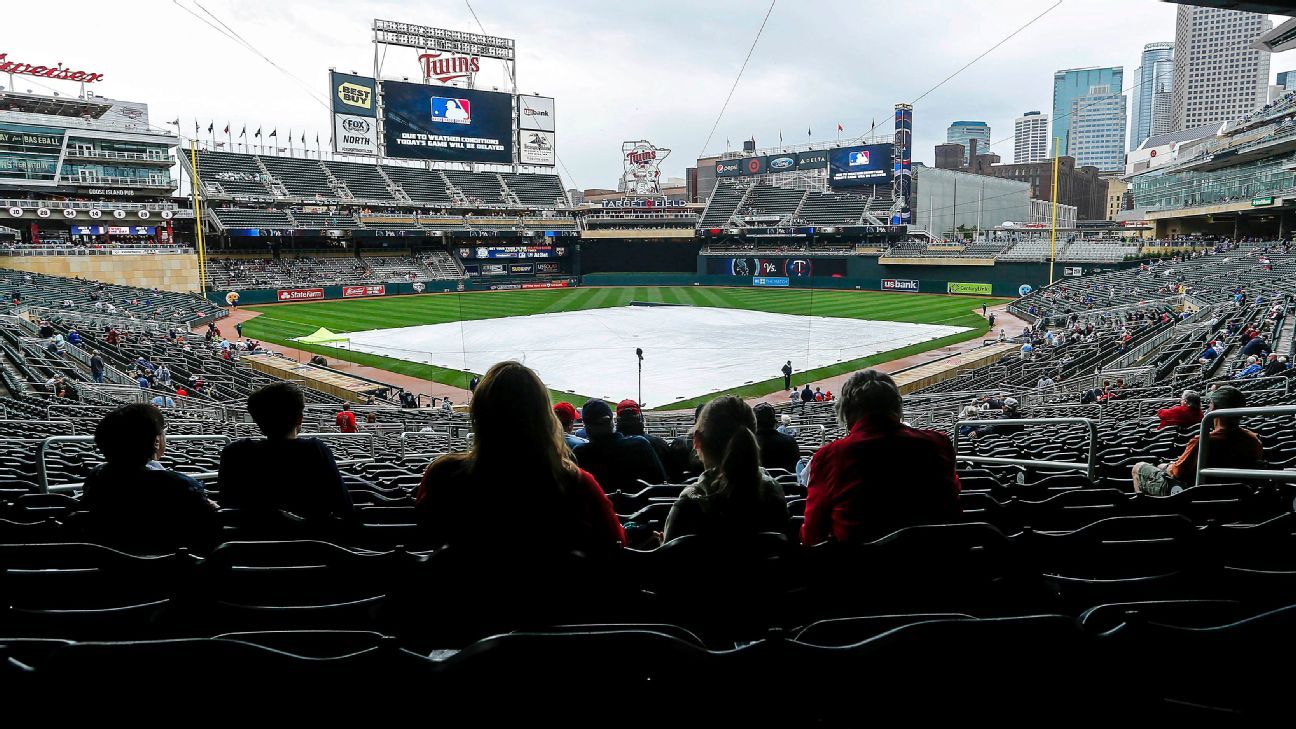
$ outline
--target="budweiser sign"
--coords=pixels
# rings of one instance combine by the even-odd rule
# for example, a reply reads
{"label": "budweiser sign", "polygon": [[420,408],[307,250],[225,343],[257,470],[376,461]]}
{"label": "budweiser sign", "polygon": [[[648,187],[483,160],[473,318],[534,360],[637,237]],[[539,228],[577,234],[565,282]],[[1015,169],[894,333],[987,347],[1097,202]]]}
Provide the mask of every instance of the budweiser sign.
{"label": "budweiser sign", "polygon": [[425,81],[434,79],[443,84],[456,79],[469,78],[480,70],[480,58],[476,56],[450,55],[444,55],[440,52],[428,52],[417,56],[422,67]]}
{"label": "budweiser sign", "polygon": [[281,302],[318,300],[324,299],[324,292],[322,288],[313,288],[309,289],[299,289],[277,290],[277,300]]}
{"label": "budweiser sign", "polygon": [[67,80],[88,83],[99,81],[105,77],[101,74],[74,70],[63,66],[61,62],[54,66],[36,65],[8,60],[7,53],[0,53],[0,73],[28,75],[59,80]]}
{"label": "budweiser sign", "polygon": [[343,298],[349,298],[385,295],[385,285],[359,285],[355,286],[343,286]]}

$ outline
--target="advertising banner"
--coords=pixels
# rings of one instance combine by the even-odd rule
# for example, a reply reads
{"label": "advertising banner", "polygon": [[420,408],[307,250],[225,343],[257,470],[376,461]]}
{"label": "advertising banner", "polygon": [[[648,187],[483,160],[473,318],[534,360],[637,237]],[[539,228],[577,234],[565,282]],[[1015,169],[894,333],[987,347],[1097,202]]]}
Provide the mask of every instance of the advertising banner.
{"label": "advertising banner", "polygon": [[309,289],[289,289],[277,291],[277,300],[281,302],[319,300],[324,299],[324,290],[321,288],[311,288]]}
{"label": "advertising banner", "polygon": [[532,130],[552,133],[556,131],[555,126],[554,99],[549,97],[518,95],[519,129]]}
{"label": "advertising banner", "polygon": [[892,169],[892,144],[876,144],[855,146],[834,149],[829,152],[829,177],[831,186],[838,187],[890,184]]}
{"label": "advertising banner", "polygon": [[342,294],[344,298],[350,298],[372,296],[381,296],[385,295],[385,285],[366,285],[344,286],[342,290]]}
{"label": "advertising banner", "polygon": [[535,272],[534,264],[526,263],[528,264],[509,264],[508,269],[510,274],[531,274]]}
{"label": "advertising banner", "polygon": [[906,279],[881,279],[881,289],[885,291],[919,292],[919,281]]}
{"label": "advertising banner", "polygon": [[1082,267],[1064,267],[1063,274],[1066,277],[1080,277],[1083,273]]}
{"label": "advertising banner", "polygon": [[827,168],[829,154],[827,150],[819,150],[796,153],[796,170],[819,169]]}
{"label": "advertising banner", "polygon": [[751,285],[761,287],[786,287],[790,286],[790,279],[786,277],[754,277]]}
{"label": "advertising banner", "polygon": [[556,162],[556,136],[553,132],[549,132],[519,129],[519,163],[529,165],[555,166]]}
{"label": "advertising banner", "polygon": [[947,293],[952,294],[977,295],[992,295],[992,285],[987,283],[973,283],[947,282]]}
{"label": "advertising banner", "polygon": [[784,154],[771,155],[766,158],[766,168],[768,172],[773,173],[792,171],[797,169],[797,155],[788,153]]}
{"label": "advertising banner", "polygon": [[742,165],[740,160],[734,160],[722,160],[717,162],[715,172],[717,177],[736,177],[744,174]]}
{"label": "advertising banner", "polygon": [[330,98],[333,121],[333,146],[335,152],[349,154],[378,155],[376,83],[373,78],[330,71]]}
{"label": "advertising banner", "polygon": [[536,264],[536,272],[542,274],[554,274],[561,273],[561,264],[554,262],[541,262]]}
{"label": "advertising banner", "polygon": [[813,275],[839,277],[846,276],[846,259],[812,258],[721,258],[708,258],[708,273],[715,275],[727,275],[743,277],[770,277],[807,278]]}
{"label": "advertising banner", "polygon": [[766,170],[766,157],[751,157],[741,160],[741,168],[742,174],[749,176],[763,174]]}
{"label": "advertising banner", "polygon": [[379,150],[376,120],[368,117],[345,114],[334,114],[334,147],[336,152],[344,154],[377,155]]}
{"label": "advertising banner", "polygon": [[504,275],[507,271],[507,266],[504,264],[482,264],[480,268],[482,275]]}
{"label": "advertising banner", "polygon": [[507,164],[512,162],[512,95],[503,93],[390,81],[383,83],[384,142],[387,156],[397,158]]}
{"label": "advertising banner", "polygon": [[550,281],[527,283],[521,284],[521,289],[538,289],[561,288],[566,288],[570,286],[570,281],[566,280],[560,280],[558,281]]}

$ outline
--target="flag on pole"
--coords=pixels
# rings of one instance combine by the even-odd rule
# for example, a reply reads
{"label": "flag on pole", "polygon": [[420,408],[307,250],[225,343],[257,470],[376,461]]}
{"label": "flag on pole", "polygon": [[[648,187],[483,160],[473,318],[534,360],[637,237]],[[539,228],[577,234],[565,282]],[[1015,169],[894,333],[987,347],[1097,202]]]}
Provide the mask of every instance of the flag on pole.
{"label": "flag on pole", "polygon": [[811,128],[808,127],[807,132],[807,136],[808,138],[812,137],[812,133]]}
{"label": "flag on pole", "polygon": [[783,135],[781,130],[780,129],[778,133],[779,137],[779,140],[780,146],[783,142]]}
{"label": "flag on pole", "polygon": [[245,138],[246,136],[246,125],[243,125],[240,135],[239,135],[241,139]]}
{"label": "flag on pole", "polygon": [[304,130],[301,137],[301,142],[304,146],[307,142],[307,139]]}
{"label": "flag on pole", "polygon": [[837,123],[837,130],[839,133],[844,131],[844,127],[841,123]]}
{"label": "flag on pole", "polygon": [[227,134],[228,135],[231,131],[231,127],[229,122],[228,121],[224,128],[223,133]]}
{"label": "flag on pole", "polygon": [[254,135],[255,138],[260,138],[262,135],[262,128],[258,127]]}
{"label": "flag on pole", "polygon": [[195,136],[197,136],[200,132],[200,127],[198,122],[195,118],[194,124],[195,122]]}
{"label": "flag on pole", "polygon": [[180,121],[178,117],[175,120],[167,122],[169,124],[174,125],[178,127],[180,123]]}
{"label": "flag on pole", "polygon": [[268,136],[269,137],[277,137],[277,129],[276,127]]}
{"label": "flag on pole", "polygon": [[210,122],[209,121],[209,126],[208,130],[209,134],[213,133],[214,129],[214,121]]}

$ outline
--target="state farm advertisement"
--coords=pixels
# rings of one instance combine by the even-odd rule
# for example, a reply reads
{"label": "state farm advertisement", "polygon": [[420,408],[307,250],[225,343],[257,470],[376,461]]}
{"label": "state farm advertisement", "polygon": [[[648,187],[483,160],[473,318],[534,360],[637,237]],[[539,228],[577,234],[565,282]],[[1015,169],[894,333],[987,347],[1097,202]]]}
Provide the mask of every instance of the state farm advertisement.
{"label": "state farm advertisement", "polygon": [[343,298],[349,298],[375,296],[381,296],[385,295],[385,285],[365,285],[361,286],[343,286]]}
{"label": "state farm advertisement", "polygon": [[324,299],[324,290],[321,288],[312,288],[310,289],[289,289],[277,291],[277,300],[281,302],[320,300]]}

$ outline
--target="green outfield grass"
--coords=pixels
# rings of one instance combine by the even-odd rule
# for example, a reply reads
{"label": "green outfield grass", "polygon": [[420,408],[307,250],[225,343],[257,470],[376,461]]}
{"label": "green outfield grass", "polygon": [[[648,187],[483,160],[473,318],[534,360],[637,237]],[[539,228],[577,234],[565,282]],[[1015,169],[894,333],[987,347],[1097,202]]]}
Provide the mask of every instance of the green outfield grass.
{"label": "green outfield grass", "polygon": [[[634,301],[746,309],[785,314],[866,319],[969,327],[971,331],[795,375],[798,382],[816,380],[982,336],[988,328],[979,313],[981,302],[995,303],[1004,299],[864,291],[690,287],[599,287],[570,289],[426,295],[245,307],[261,313],[244,324],[243,335],[419,378],[465,388],[472,373],[380,356],[291,342],[323,326],[337,333],[555,312],[622,306]],[[782,377],[777,377],[724,392],[744,397],[765,395],[782,389]],[[720,393],[673,404],[669,408],[689,408]],[[580,394],[555,392],[553,396],[580,402],[585,398]]]}

